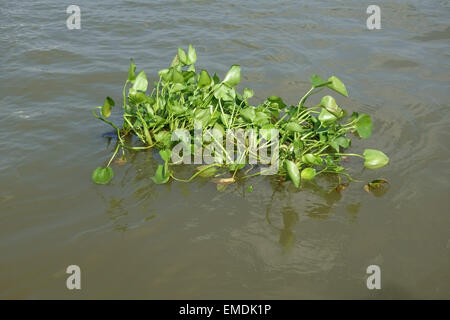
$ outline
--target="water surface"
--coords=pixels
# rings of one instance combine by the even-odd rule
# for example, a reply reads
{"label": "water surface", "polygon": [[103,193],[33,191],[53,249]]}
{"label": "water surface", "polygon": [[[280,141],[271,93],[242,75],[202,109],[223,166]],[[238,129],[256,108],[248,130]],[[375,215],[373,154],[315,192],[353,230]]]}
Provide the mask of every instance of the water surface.
{"label": "water surface", "polygon": [[[448,1],[381,1],[382,30],[368,32],[366,25],[368,1],[207,1],[77,1],[81,9],[81,30],[67,30],[66,23],[68,2],[50,1],[1,2],[0,30],[0,151],[0,298],[221,298],[308,299],[329,298],[450,298],[450,278],[449,151],[450,9]],[[268,178],[252,179],[253,193],[243,193],[249,183],[232,185],[223,193],[217,192],[214,184],[202,179],[189,184],[154,185],[150,179],[158,163],[149,151],[132,154],[125,166],[114,166],[116,176],[111,185],[101,187],[90,182],[91,171],[109,157],[113,147],[102,134],[111,130],[89,113],[109,95],[119,102],[130,56],[154,80],[158,70],[170,64],[177,47],[192,43],[196,48],[200,66],[223,76],[232,64],[241,64],[243,72],[242,85],[255,89],[254,104],[277,94],[293,105],[309,87],[308,75],[339,76],[347,86],[351,98],[336,97],[346,110],[370,113],[374,122],[374,134],[368,141],[353,140],[352,152],[361,152],[367,147],[383,150],[391,159],[390,165],[377,171],[362,170],[360,160],[348,164],[356,178],[366,181],[381,177],[389,178],[392,186],[383,197],[375,197],[363,191],[362,184],[354,183],[340,195],[328,192],[331,182],[323,178],[316,182],[321,188],[308,186],[299,190],[288,184],[280,186]],[[73,263],[82,269],[82,290],[76,292],[65,289],[66,268]],[[366,288],[366,267],[374,263],[382,267],[382,290],[374,292]],[[112,118],[119,123],[119,108]]]}

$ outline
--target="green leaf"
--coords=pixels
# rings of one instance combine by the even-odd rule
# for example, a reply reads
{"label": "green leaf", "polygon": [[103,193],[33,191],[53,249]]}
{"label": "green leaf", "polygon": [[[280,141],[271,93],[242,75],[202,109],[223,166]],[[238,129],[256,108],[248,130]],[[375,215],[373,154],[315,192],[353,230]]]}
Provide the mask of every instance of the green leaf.
{"label": "green leaf", "polygon": [[214,93],[214,97],[215,95],[216,99],[220,99],[224,101],[233,101],[235,98],[235,94],[236,94],[234,89],[226,86],[224,85],[220,85],[215,89]]}
{"label": "green leaf", "polygon": [[348,148],[350,144],[351,140],[342,136],[340,137],[339,137],[334,140],[337,144],[343,148]]}
{"label": "green leaf", "polygon": [[241,75],[241,70],[239,65],[233,65],[229,70],[224,79],[223,82],[224,83],[231,87],[233,87],[240,83]]}
{"label": "green leaf", "polygon": [[155,139],[157,143],[166,147],[170,147],[172,141],[171,140],[171,133],[167,131],[160,131],[155,134]]}
{"label": "green leaf", "polygon": [[92,176],[92,180],[94,183],[101,184],[105,184],[109,183],[112,178],[114,177],[114,173],[112,168],[108,167],[104,168],[102,167],[98,167],[93,171]]}
{"label": "green leaf", "polygon": [[178,58],[182,65],[184,65],[188,64],[187,62],[187,58],[186,54],[184,50],[180,48],[178,48]]}
{"label": "green leaf", "polygon": [[240,110],[240,113],[243,118],[249,122],[253,122],[255,120],[256,114],[255,109],[251,107],[249,107]]}
{"label": "green leaf", "polygon": [[364,166],[369,169],[376,169],[384,166],[388,164],[389,163],[389,159],[387,155],[386,155],[382,152],[378,150],[370,149],[366,149],[363,154],[363,155],[365,159]]}
{"label": "green leaf", "polygon": [[362,114],[360,115],[359,115],[356,121],[355,127],[357,131],[359,136],[364,139],[369,138],[371,135],[373,125],[371,121],[371,116],[367,114]]}
{"label": "green leaf", "polygon": [[254,91],[250,89],[246,88],[244,88],[243,95],[243,99],[246,100],[252,97],[253,97],[254,93]]}
{"label": "green leaf", "polygon": [[175,69],[173,71],[173,76],[172,81],[175,83],[183,83],[185,82],[182,73]]}
{"label": "green leaf", "polygon": [[190,43],[188,49],[187,64],[189,64],[190,65],[195,63],[197,61],[197,57],[196,52],[194,48]]}
{"label": "green leaf", "polygon": [[315,155],[310,153],[306,154],[301,157],[301,161],[304,163],[314,165],[322,165],[323,162],[322,161],[321,157]]}
{"label": "green leaf", "polygon": [[288,175],[291,180],[294,184],[297,189],[299,187],[300,179],[300,173],[298,168],[295,164],[295,163],[289,160],[285,160],[285,164]]}
{"label": "green leaf", "polygon": [[158,165],[157,169],[154,176],[153,175],[152,179],[155,184],[163,184],[169,181],[170,176],[168,171],[166,171],[165,166],[161,165]]}
{"label": "green leaf", "polygon": [[265,139],[266,141],[270,141],[272,138],[272,129],[276,129],[275,125],[274,125],[270,123],[261,127],[260,132],[261,137]]}
{"label": "green leaf", "polygon": [[323,108],[322,108],[321,112],[318,117],[318,118],[324,126],[325,125],[329,125],[335,122],[336,122],[337,118],[334,114],[330,113],[327,109]]}
{"label": "green leaf", "polygon": [[313,75],[310,77],[310,81],[312,85],[312,86],[317,88],[318,87],[325,86],[323,85],[327,84],[327,81],[326,81],[319,76],[317,75]]}
{"label": "green leaf", "polygon": [[133,60],[134,59],[129,59],[131,60],[129,68],[128,77],[127,79],[129,82],[133,82],[136,78],[135,72],[136,68],[136,66]]}
{"label": "green leaf", "polygon": [[304,146],[303,142],[300,140],[295,140],[293,143],[293,149],[295,156],[295,157],[299,157],[301,154],[302,149],[303,151]]}
{"label": "green leaf", "polygon": [[202,70],[200,74],[199,79],[197,84],[199,88],[201,88],[208,87],[211,83],[212,80],[211,79],[207,71],[206,70]]}
{"label": "green leaf", "polygon": [[159,151],[159,155],[161,156],[162,160],[168,162],[170,160],[171,156],[171,150],[167,149],[164,149]]}
{"label": "green leaf", "polygon": [[173,93],[181,91],[186,89],[187,88],[184,84],[180,83],[174,83],[176,84],[172,87],[171,92],[173,92]]}
{"label": "green leaf", "polygon": [[338,118],[341,118],[344,114],[343,110],[337,106],[335,99],[331,96],[327,95],[328,96],[324,96],[321,101],[321,105]]}
{"label": "green leaf", "polygon": [[202,126],[206,126],[209,122],[211,119],[211,114],[209,109],[197,109],[194,114],[194,119],[198,121],[202,122]]}
{"label": "green leaf", "polygon": [[316,175],[316,170],[313,168],[306,168],[301,171],[301,176],[302,180],[313,180]]}
{"label": "green leaf", "polygon": [[134,83],[132,88],[137,91],[140,91],[145,92],[147,89],[148,85],[148,81],[146,75],[144,71],[141,71],[137,76]]}
{"label": "green leaf", "polygon": [[267,114],[263,112],[257,111],[255,116],[254,123],[255,124],[258,126],[263,126],[268,123],[270,122],[270,116]]}
{"label": "green leaf", "polygon": [[246,188],[246,192],[247,192],[251,193],[253,191],[253,187],[254,186],[250,185]]}
{"label": "green leaf", "polygon": [[280,97],[276,96],[272,96],[267,99],[271,104],[273,106],[277,107],[278,109],[282,109],[286,107],[286,105],[282,99]]}
{"label": "green leaf", "polygon": [[299,133],[304,131],[303,127],[299,124],[295,122],[290,122],[286,125],[285,129],[290,132],[297,132]]}
{"label": "green leaf", "polygon": [[169,104],[168,109],[169,107],[169,111],[175,115],[180,115],[184,114],[187,110],[188,109],[187,107],[180,104],[178,103],[180,102],[176,102],[176,104]]}
{"label": "green leaf", "polygon": [[345,86],[340,80],[340,79],[334,76],[333,76],[328,79],[328,81],[332,83],[327,85],[329,86],[328,87],[333,90],[337,92],[346,97],[348,97],[348,94]]}
{"label": "green leaf", "polygon": [[114,100],[108,96],[109,97],[106,97],[105,101],[101,109],[101,114],[102,112],[103,117],[107,118],[109,117],[111,113],[111,108],[116,105],[115,104]]}
{"label": "green leaf", "polygon": [[199,176],[206,178],[214,176],[217,170],[217,167],[213,166],[211,167],[208,165],[203,165],[196,168],[196,170],[200,171]]}

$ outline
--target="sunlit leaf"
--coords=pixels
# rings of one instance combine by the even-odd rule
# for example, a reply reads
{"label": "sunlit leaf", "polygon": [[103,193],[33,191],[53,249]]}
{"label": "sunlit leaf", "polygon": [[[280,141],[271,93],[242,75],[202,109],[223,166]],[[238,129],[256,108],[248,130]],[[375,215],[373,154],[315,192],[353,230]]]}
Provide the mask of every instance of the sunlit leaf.
{"label": "sunlit leaf", "polygon": [[162,149],[164,150],[160,150],[159,153],[163,161],[169,161],[171,157],[171,150],[167,149]]}
{"label": "sunlit leaf", "polygon": [[371,135],[372,130],[373,126],[370,115],[366,114],[362,114],[357,117],[357,118],[355,126],[359,136],[364,139],[369,138]]}
{"label": "sunlit leaf", "polygon": [[203,88],[208,86],[210,85],[212,80],[211,79],[207,71],[206,70],[202,70],[199,77],[198,84],[197,84],[199,88]]}
{"label": "sunlit leaf", "polygon": [[145,92],[147,89],[148,85],[148,81],[146,75],[144,71],[141,71],[137,76],[134,83],[132,88],[137,91],[140,91]]}
{"label": "sunlit leaf", "polygon": [[290,122],[286,125],[285,129],[290,132],[296,132],[300,133],[300,132],[304,131],[303,127],[299,124],[295,122]]}
{"label": "sunlit leaf", "polygon": [[182,65],[186,65],[188,64],[187,62],[187,58],[186,54],[184,50],[180,48],[178,48],[178,58],[180,62]]}
{"label": "sunlit leaf", "polygon": [[300,173],[298,168],[296,164],[293,162],[289,160],[285,160],[285,164],[288,175],[291,180],[294,184],[296,188],[298,188],[300,183]]}
{"label": "sunlit leaf", "polygon": [[345,86],[340,80],[340,79],[334,76],[333,76],[328,79],[328,81],[332,83],[327,85],[329,86],[328,87],[333,90],[337,92],[346,97],[348,97],[348,94]]}
{"label": "sunlit leaf", "polygon": [[111,108],[116,105],[115,104],[114,100],[108,96],[109,97],[106,97],[105,101],[101,109],[101,114],[102,112],[103,117],[108,118],[111,114]]}
{"label": "sunlit leaf", "polygon": [[329,125],[335,122],[336,122],[337,118],[334,114],[330,113],[327,109],[323,108],[322,108],[321,112],[318,117],[319,121],[324,125]]}
{"label": "sunlit leaf", "polygon": [[188,49],[187,64],[193,64],[197,61],[197,57],[196,52],[194,48],[190,43]]}
{"label": "sunlit leaf", "polygon": [[304,180],[313,180],[316,175],[316,169],[312,168],[306,168],[301,171],[301,179]]}
{"label": "sunlit leaf", "polygon": [[185,81],[183,76],[182,73],[175,69],[173,71],[173,76],[172,81],[175,83],[184,83]]}
{"label": "sunlit leaf", "polygon": [[254,91],[250,89],[246,88],[244,88],[243,95],[243,99],[246,100],[253,97],[254,93]]}
{"label": "sunlit leaf", "polygon": [[334,115],[338,118],[341,118],[344,114],[343,110],[337,106],[335,99],[331,96],[327,95],[328,96],[324,96],[321,100],[321,106],[323,106],[328,111]]}
{"label": "sunlit leaf", "polygon": [[321,157],[315,155],[310,153],[306,154],[301,157],[301,160],[303,163],[315,165],[322,165],[323,163]]}
{"label": "sunlit leaf", "polygon": [[256,114],[255,109],[251,107],[249,107],[247,108],[241,109],[240,112],[241,116],[246,120],[250,122],[252,122],[255,120]]}
{"label": "sunlit leaf", "polygon": [[239,65],[233,65],[228,72],[225,77],[223,81],[223,83],[227,84],[228,86],[233,87],[240,83],[241,75],[241,70]]}
{"label": "sunlit leaf", "polygon": [[369,169],[376,169],[384,166],[388,164],[389,163],[389,159],[387,155],[386,155],[382,152],[378,150],[370,149],[366,149],[363,154],[363,155],[365,159],[364,166]]}

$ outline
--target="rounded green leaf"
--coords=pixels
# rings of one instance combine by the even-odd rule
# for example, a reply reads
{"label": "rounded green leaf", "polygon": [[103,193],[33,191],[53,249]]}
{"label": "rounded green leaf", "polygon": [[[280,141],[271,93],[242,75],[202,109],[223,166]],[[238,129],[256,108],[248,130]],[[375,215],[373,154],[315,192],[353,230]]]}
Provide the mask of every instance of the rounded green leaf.
{"label": "rounded green leaf", "polygon": [[163,161],[167,161],[166,162],[170,160],[171,156],[171,150],[167,149],[163,149],[165,150],[160,150],[159,153]]}
{"label": "rounded green leaf", "polygon": [[147,89],[148,85],[148,81],[146,75],[144,71],[141,71],[137,76],[134,83],[132,88],[137,91],[140,91],[145,92]]}
{"label": "rounded green leaf", "polygon": [[181,83],[181,84],[185,82],[184,78],[182,73],[175,69],[173,71],[173,76],[172,81],[175,83]]}
{"label": "rounded green leaf", "polygon": [[108,167],[104,168],[102,167],[98,167],[93,171],[92,176],[92,180],[94,183],[101,184],[105,184],[109,183],[112,178],[114,177],[114,173],[112,168]]}
{"label": "rounded green leaf", "polygon": [[285,129],[290,132],[300,132],[304,131],[303,127],[299,124],[295,122],[290,122],[286,125]]}
{"label": "rounded green leaf", "polygon": [[331,124],[335,122],[336,122],[337,118],[334,114],[330,113],[327,109],[323,108],[322,109],[322,110],[318,117],[319,121],[321,121],[322,124],[327,125]]}
{"label": "rounded green leaf", "polygon": [[224,83],[231,87],[233,87],[240,83],[241,75],[241,70],[239,65],[233,65],[229,70],[224,79],[223,82]]}
{"label": "rounded green leaf", "polygon": [[327,109],[330,113],[334,114],[337,118],[341,118],[344,114],[343,110],[338,106],[335,100],[332,96],[326,95],[328,96],[324,96],[321,101],[321,106],[322,106]]}
{"label": "rounded green leaf", "polygon": [[351,140],[342,136],[339,137],[334,140],[337,144],[343,148],[348,148],[350,144]]}
{"label": "rounded green leaf", "polygon": [[376,169],[384,166],[388,164],[389,163],[389,159],[387,155],[386,155],[382,152],[378,150],[370,149],[366,149],[363,154],[363,155],[365,159],[364,166],[369,169]]}
{"label": "rounded green leaf", "polygon": [[359,136],[364,139],[369,138],[371,135],[373,125],[371,121],[371,116],[367,114],[362,114],[357,117],[357,118],[355,126]]}
{"label": "rounded green leaf", "polygon": [[103,117],[107,118],[109,117],[111,113],[111,108],[116,105],[115,104],[114,100],[110,97],[106,97],[105,101],[101,109],[101,114],[102,112]]}
{"label": "rounded green leaf", "polygon": [[193,64],[197,61],[197,57],[196,52],[194,48],[191,44],[189,44],[188,51],[187,60],[187,64]]}
{"label": "rounded green leaf", "polygon": [[333,90],[337,92],[346,97],[348,97],[348,94],[345,86],[340,80],[340,79],[334,76],[333,76],[328,79],[328,81],[332,83],[327,85],[329,86],[328,87]]}
{"label": "rounded green leaf", "polygon": [[301,157],[301,161],[304,163],[314,165],[322,165],[323,163],[321,157],[315,155],[310,153],[309,153],[307,154],[306,154]]}
{"label": "rounded green leaf", "polygon": [[285,164],[288,175],[290,179],[291,179],[297,189],[299,187],[300,179],[300,173],[298,168],[295,163],[289,160],[285,160]]}
{"label": "rounded green leaf", "polygon": [[224,101],[232,101],[236,98],[235,97],[236,94],[234,89],[224,85],[218,85],[214,92],[214,97],[215,95],[216,99],[220,99]]}
{"label": "rounded green leaf", "polygon": [[246,188],[246,192],[247,192],[251,193],[253,191],[253,187],[254,186],[250,185]]}
{"label": "rounded green leaf", "polygon": [[200,74],[199,79],[197,85],[199,88],[203,88],[209,86],[211,83],[211,78],[206,70],[202,70]]}
{"label": "rounded green leaf", "polygon": [[246,88],[244,88],[243,95],[243,99],[246,100],[252,97],[253,97],[254,93],[254,91],[250,89]]}
{"label": "rounded green leaf", "polygon": [[241,109],[240,112],[241,116],[246,120],[250,122],[252,122],[255,120],[256,114],[255,109],[251,107],[249,107],[247,108]]}
{"label": "rounded green leaf", "polygon": [[302,180],[313,180],[316,175],[316,170],[313,168],[306,168],[301,171],[301,176]]}
{"label": "rounded green leaf", "polygon": [[187,62],[187,58],[186,54],[184,50],[180,48],[178,48],[178,56],[179,62],[180,62],[184,65],[188,64]]}

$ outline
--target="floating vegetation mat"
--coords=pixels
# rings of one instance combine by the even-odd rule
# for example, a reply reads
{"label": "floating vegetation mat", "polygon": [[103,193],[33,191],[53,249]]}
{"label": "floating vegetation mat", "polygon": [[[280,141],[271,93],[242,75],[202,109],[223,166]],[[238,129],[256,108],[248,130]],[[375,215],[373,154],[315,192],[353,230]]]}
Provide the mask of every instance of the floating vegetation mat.
{"label": "floating vegetation mat", "polygon": [[[113,127],[117,137],[117,143],[112,156],[105,166],[93,170],[92,179],[97,184],[107,184],[115,176],[111,165],[115,157],[119,157],[114,163],[125,163],[127,150],[141,150],[157,148],[163,163],[158,166],[152,178],[155,184],[162,184],[172,180],[190,182],[198,176],[210,178],[219,185],[228,185],[238,180],[263,175],[276,175],[282,180],[290,180],[298,188],[302,181],[311,180],[320,174],[337,175],[339,181],[338,190],[343,189],[347,184],[340,179],[354,181],[342,164],[343,160],[349,157],[361,158],[365,168],[376,169],[387,165],[390,159],[381,151],[367,148],[361,155],[344,151],[352,145],[349,133],[363,139],[370,138],[372,131],[371,115],[355,113],[348,114],[331,95],[324,95],[318,105],[306,105],[310,96],[323,91],[348,96],[346,86],[334,75],[325,80],[316,74],[310,77],[311,87],[299,101],[297,105],[286,105],[281,97],[272,96],[256,106],[250,100],[254,94],[253,90],[246,88],[241,93],[235,89],[241,80],[241,67],[234,64],[222,80],[216,74],[212,75],[206,70],[197,71],[195,65],[197,58],[195,49],[190,45],[187,52],[179,48],[169,68],[158,71],[159,79],[150,89],[145,71],[137,73],[135,63],[131,60],[127,79],[123,88],[123,123],[119,126],[108,120],[116,103],[108,96],[103,105],[93,109],[94,116]],[[183,179],[174,175],[173,165],[199,164],[191,177]],[[366,185],[366,191],[377,189],[387,181],[379,178]],[[139,143],[130,143],[129,135],[137,137]]]}

